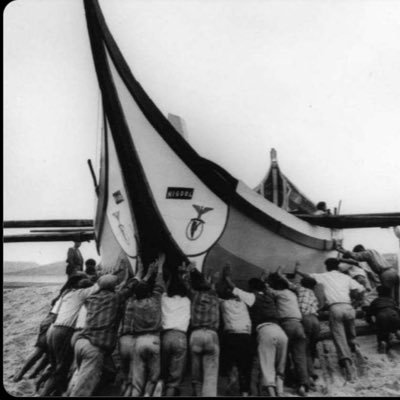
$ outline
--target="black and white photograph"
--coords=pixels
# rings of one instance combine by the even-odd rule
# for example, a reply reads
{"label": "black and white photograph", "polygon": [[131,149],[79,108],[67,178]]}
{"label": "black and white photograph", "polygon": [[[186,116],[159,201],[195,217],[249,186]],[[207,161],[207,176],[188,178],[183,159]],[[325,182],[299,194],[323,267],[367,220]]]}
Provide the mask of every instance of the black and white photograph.
{"label": "black and white photograph", "polygon": [[13,397],[238,397],[400,397],[400,40],[400,0],[14,0],[3,6],[3,388]]}

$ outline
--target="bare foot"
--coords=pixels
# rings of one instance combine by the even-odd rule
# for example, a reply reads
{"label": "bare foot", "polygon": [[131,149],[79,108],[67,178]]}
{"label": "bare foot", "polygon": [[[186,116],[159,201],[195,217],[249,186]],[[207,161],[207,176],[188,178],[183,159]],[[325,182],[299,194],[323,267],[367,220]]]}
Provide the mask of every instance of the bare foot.
{"label": "bare foot", "polygon": [[18,382],[23,379],[21,378],[24,377],[20,374],[16,374],[13,378],[13,380],[12,378],[13,382]]}

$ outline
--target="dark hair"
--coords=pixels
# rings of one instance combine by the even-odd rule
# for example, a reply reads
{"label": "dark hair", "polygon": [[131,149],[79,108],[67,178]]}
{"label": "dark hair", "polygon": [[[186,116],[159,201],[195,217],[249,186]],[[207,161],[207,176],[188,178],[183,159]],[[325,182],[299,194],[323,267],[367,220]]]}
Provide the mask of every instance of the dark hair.
{"label": "dark hair", "polygon": [[85,263],[85,272],[90,275],[95,275],[96,273],[96,261],[93,259],[88,259]]}
{"label": "dark hair", "polygon": [[151,285],[147,282],[143,282],[142,280],[136,287],[134,292],[137,300],[140,300],[145,298],[150,297],[151,293],[152,293],[151,289],[152,289]]}
{"label": "dark hair", "polygon": [[96,261],[93,259],[91,258],[85,261],[85,265],[86,267],[91,266],[96,266]]}
{"label": "dark hair", "polygon": [[205,280],[204,275],[195,271],[190,274],[191,285],[194,290],[199,291],[206,291],[210,289],[211,288],[207,281]]}
{"label": "dark hair", "polygon": [[261,279],[257,278],[250,278],[248,282],[248,286],[251,291],[264,291],[265,289],[265,285],[263,281]]}
{"label": "dark hair", "polygon": [[179,296],[184,297],[188,295],[187,290],[185,286],[176,276],[172,276],[168,286],[167,292],[167,296],[171,297],[177,295]]}
{"label": "dark hair", "polygon": [[235,298],[235,295],[233,295],[232,290],[227,284],[225,281],[219,281],[216,285],[216,290],[218,295],[221,299],[226,300],[230,299]]}
{"label": "dark hair", "polygon": [[317,283],[317,282],[314,278],[308,277],[303,277],[300,282],[303,287],[313,290]]}
{"label": "dark hair", "polygon": [[289,283],[278,274],[276,273],[271,273],[268,278],[268,284],[270,285],[272,289],[277,290],[284,290],[289,288]]}
{"label": "dark hair", "polygon": [[379,297],[391,297],[391,288],[390,288],[383,286],[378,286],[376,289]]}
{"label": "dark hair", "polygon": [[325,260],[325,263],[327,271],[338,270],[339,268],[339,260],[335,258],[329,258]]}
{"label": "dark hair", "polygon": [[365,251],[365,249],[363,245],[359,244],[357,245],[353,248],[353,252],[360,252]]}
{"label": "dark hair", "polygon": [[94,282],[87,278],[84,278],[80,280],[78,284],[79,286],[79,288],[87,288],[93,286]]}
{"label": "dark hair", "polygon": [[320,202],[318,202],[316,206],[317,209],[319,210],[326,211],[326,202],[322,201]]}

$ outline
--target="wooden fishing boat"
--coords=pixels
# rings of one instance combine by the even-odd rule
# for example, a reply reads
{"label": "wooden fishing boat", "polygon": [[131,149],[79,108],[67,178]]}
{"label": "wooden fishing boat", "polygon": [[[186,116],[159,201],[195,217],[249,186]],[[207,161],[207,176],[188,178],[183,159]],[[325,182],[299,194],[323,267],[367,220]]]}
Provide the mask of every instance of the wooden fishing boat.
{"label": "wooden fishing boat", "polygon": [[232,266],[234,280],[240,282],[260,273],[262,269],[275,268],[279,265],[293,265],[297,259],[310,271],[320,271],[323,267],[323,261],[333,253],[335,240],[340,239],[340,231],[315,225],[305,221],[266,199],[214,163],[201,157],[186,141],[151,100],[133,75],[110,31],[97,1],[85,1],[87,23],[98,80],[102,95],[104,128],[102,132],[100,176],[98,190],[98,203],[95,221],[95,234],[104,269],[110,270],[118,266],[118,260],[126,256],[134,267],[139,250],[145,262],[151,260],[156,251],[165,251],[168,264],[172,269],[184,260],[195,261],[199,269],[218,270],[228,261]]}
{"label": "wooden fishing boat", "polygon": [[240,284],[265,269],[275,269],[278,265],[292,266],[298,260],[308,272],[324,271],[323,260],[335,254],[335,243],[342,238],[342,229],[361,227],[387,227],[400,225],[400,213],[314,216],[315,205],[281,172],[274,151],[270,170],[263,181],[253,190],[216,164],[200,156],[180,134],[178,124],[165,117],[145,92],[132,73],[109,29],[97,0],[84,0],[87,25],[94,63],[102,98],[103,121],[98,179],[89,161],[95,182],[98,201],[94,220],[61,220],[5,221],[4,228],[52,228],[44,230],[33,230],[28,234],[4,235],[4,242],[89,240],[95,239],[103,267],[107,271],[119,269],[122,261],[129,261],[134,271],[139,254],[146,265],[160,251],[166,252],[168,269],[172,271],[183,261],[194,261],[200,270],[218,271],[229,261],[232,267],[234,279]]}

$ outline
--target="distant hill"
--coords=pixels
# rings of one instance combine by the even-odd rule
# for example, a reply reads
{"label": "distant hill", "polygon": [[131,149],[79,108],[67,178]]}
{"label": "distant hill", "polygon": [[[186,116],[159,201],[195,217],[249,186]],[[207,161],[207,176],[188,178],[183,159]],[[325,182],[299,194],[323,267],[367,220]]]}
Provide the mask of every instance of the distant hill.
{"label": "distant hill", "polygon": [[39,267],[39,264],[32,262],[11,261],[4,261],[3,264],[3,273],[6,274],[13,274],[38,267]]}
{"label": "distant hill", "polygon": [[33,263],[31,267],[23,270],[15,270],[12,272],[8,272],[14,275],[37,276],[62,276],[65,274],[66,262],[64,261],[56,262],[44,265],[40,265]]}

